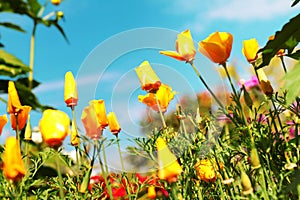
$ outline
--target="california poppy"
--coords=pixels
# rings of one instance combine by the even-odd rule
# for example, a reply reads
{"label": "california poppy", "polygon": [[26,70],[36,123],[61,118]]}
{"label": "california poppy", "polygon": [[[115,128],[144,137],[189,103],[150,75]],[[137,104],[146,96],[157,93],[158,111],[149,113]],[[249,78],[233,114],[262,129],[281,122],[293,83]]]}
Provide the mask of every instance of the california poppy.
{"label": "california poppy", "polygon": [[165,141],[165,140],[160,137],[156,140],[157,151],[158,159],[158,177],[163,180],[167,180],[169,183],[177,181],[177,176],[181,174],[182,172],[182,168],[179,164],[176,157],[175,156],[169,149]]}
{"label": "california poppy", "polygon": [[68,71],[65,75],[64,93],[64,100],[67,105],[67,106],[72,107],[72,106],[76,106],[78,101],[78,93],[75,79],[74,78],[72,72]]}
{"label": "california poppy", "polygon": [[108,122],[110,129],[111,133],[115,135],[119,135],[118,134],[121,130],[121,128],[119,124],[118,120],[114,112],[110,112],[109,114],[108,112],[107,119],[108,117]]}
{"label": "california poppy", "polygon": [[160,51],[161,54],[174,58],[181,61],[191,62],[193,61],[196,54],[196,50],[194,44],[190,31],[191,30],[186,30],[177,35],[176,46],[176,51]]}
{"label": "california poppy", "polygon": [[65,138],[69,133],[70,120],[67,114],[61,111],[57,110],[48,109],[43,112],[43,115],[41,121],[40,119],[39,125],[43,140],[47,145],[51,147],[55,147],[60,146]]}
{"label": "california poppy", "polygon": [[19,181],[21,179],[25,176],[26,170],[23,162],[19,144],[15,137],[11,136],[6,139],[5,148],[5,150],[3,156],[3,169],[4,177],[9,180],[15,181]]}
{"label": "california poppy", "polygon": [[139,66],[135,68],[135,71],[139,79],[141,86],[142,90],[146,90],[144,91],[155,93],[159,88],[161,84],[161,82],[160,80],[152,68],[149,62],[147,61],[143,61]]}
{"label": "california poppy", "polygon": [[212,61],[212,62],[220,64],[224,64],[226,62],[230,55],[232,47],[233,40],[233,36],[230,33],[226,32],[215,32],[210,35],[204,40],[198,43],[199,47],[199,52],[200,52]]}

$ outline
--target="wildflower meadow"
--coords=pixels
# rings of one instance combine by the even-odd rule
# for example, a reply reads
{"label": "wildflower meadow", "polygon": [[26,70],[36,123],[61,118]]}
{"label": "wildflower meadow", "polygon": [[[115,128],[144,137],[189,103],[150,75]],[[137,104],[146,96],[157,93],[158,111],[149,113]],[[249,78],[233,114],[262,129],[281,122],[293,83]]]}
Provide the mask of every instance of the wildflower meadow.
{"label": "wildflower meadow", "polygon": [[[272,35],[266,39],[266,44],[259,44],[255,37],[244,40],[240,52],[248,63],[250,75],[248,80],[237,78],[237,66],[229,62],[236,36],[229,32],[215,31],[198,42],[193,39],[193,29],[179,30],[173,49],[161,49],[157,54],[194,71],[191,77],[206,89],[195,96],[182,97],[172,112],[168,112],[170,104],[180,91],[175,91],[152,67],[151,57],[145,57],[141,63],[138,59],[136,65],[132,67],[140,84],[136,86],[140,90],[137,100],[147,108],[150,114],[139,119],[141,124],[151,121],[151,125],[144,128],[145,137],[134,137],[134,145],[126,147],[126,157],[120,145],[123,133],[117,110],[112,111],[105,100],[100,96],[90,99],[88,104],[81,110],[77,109],[80,93],[77,87],[76,72],[70,69],[65,75],[63,92],[65,97],[59,101],[65,105],[69,112],[61,111],[50,105],[45,105],[39,101],[33,91],[40,83],[34,79],[34,61],[37,54],[35,47],[37,29],[42,26],[55,28],[68,44],[70,42],[61,23],[64,18],[64,12],[56,10],[45,13],[47,6],[58,6],[64,3],[59,0],[45,1],[41,3],[37,0],[0,0],[0,13],[8,12],[28,18],[34,23],[30,33],[29,60],[28,65],[5,50],[5,40],[1,40],[0,59],[0,73],[1,103],[5,105],[6,110],[0,113],[0,134],[4,128],[9,129],[11,134],[0,148],[1,173],[0,178],[0,199],[134,199],[138,200],[151,199],[174,199],[179,200],[200,199],[300,199],[300,85],[300,52],[299,48],[300,36],[300,14],[290,19]],[[226,90],[213,90],[203,73],[197,61],[196,54],[202,54],[217,66]],[[112,156],[108,149],[113,145],[117,147],[117,153],[112,157],[120,163],[120,169],[110,169],[107,157]],[[24,32],[21,26],[0,20],[0,26],[15,31]],[[33,111],[43,113],[38,122],[38,130],[32,128],[31,114]],[[66,138],[70,138],[66,145],[76,153],[74,159],[64,153]],[[126,170],[126,162],[148,170],[131,171]],[[42,136],[42,143],[36,143],[31,136],[37,132]],[[291,7],[298,6],[299,0],[290,1]],[[108,138],[104,132],[111,134]]]}

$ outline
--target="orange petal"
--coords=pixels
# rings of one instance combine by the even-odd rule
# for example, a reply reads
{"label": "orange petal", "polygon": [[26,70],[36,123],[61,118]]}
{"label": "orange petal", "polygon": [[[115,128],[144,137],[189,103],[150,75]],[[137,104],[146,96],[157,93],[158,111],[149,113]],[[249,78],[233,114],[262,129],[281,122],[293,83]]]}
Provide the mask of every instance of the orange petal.
{"label": "orange petal", "polygon": [[2,134],[2,130],[4,126],[5,126],[8,121],[8,119],[6,115],[5,114],[1,116],[0,117],[0,136]]}
{"label": "orange petal", "polygon": [[14,130],[16,130],[17,126],[16,128],[16,116],[18,119],[18,129],[21,130],[25,127],[27,120],[29,114],[31,110],[31,107],[29,106],[21,106],[21,110],[17,115],[13,114],[10,115],[10,119],[12,128]]}
{"label": "orange petal", "polygon": [[108,122],[110,129],[111,133],[115,135],[117,135],[121,130],[121,128],[118,121],[116,116],[114,112],[110,112],[109,114],[108,112],[107,119],[108,117]]}
{"label": "orange petal", "polygon": [[181,55],[177,52],[175,51],[161,51],[158,53],[171,57],[180,61],[185,61],[186,59]]}

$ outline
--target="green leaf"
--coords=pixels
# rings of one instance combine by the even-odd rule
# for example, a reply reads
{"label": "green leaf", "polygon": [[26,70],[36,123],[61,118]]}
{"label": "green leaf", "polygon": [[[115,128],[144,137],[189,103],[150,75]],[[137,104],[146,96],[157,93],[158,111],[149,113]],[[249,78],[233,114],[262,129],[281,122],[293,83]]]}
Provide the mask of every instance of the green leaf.
{"label": "green leaf", "polygon": [[38,0],[28,0],[28,2],[29,8],[31,12],[33,15],[33,16],[37,17],[39,12],[42,7],[40,3],[39,4]]}
{"label": "green leaf", "polygon": [[297,50],[297,51],[291,54],[287,54],[286,56],[287,56],[294,59],[299,60],[300,60],[300,50]]}
{"label": "green leaf", "polygon": [[44,20],[42,18],[40,22],[48,27],[51,27],[52,25],[56,27],[62,35],[67,42],[68,44],[69,42],[69,41],[62,27],[58,24],[58,20]]}
{"label": "green leaf", "polygon": [[11,77],[15,77],[19,75],[25,74],[30,71],[29,67],[20,60],[13,55],[1,49],[0,52],[0,75],[10,76]]}
{"label": "green leaf", "polygon": [[291,104],[300,93],[300,89],[299,85],[300,81],[300,63],[299,63],[294,67],[295,68],[291,70],[284,76],[283,80],[285,80],[285,83],[283,87],[284,90],[287,90],[287,94],[286,99],[287,104]]}
{"label": "green leaf", "polygon": [[300,14],[297,15],[297,16],[293,18],[287,23],[283,26],[281,31],[276,32],[274,40],[269,40],[265,46],[261,49],[260,48],[259,52],[262,52],[262,60],[263,60],[261,64],[257,66],[257,69],[261,68],[269,64],[271,60],[276,54],[280,49],[287,49],[289,55],[290,54],[291,54],[294,49],[300,41],[300,25],[299,27],[300,21]]}
{"label": "green leaf", "polygon": [[4,26],[4,27],[8,28],[22,32],[27,32],[19,26],[15,24],[8,22],[0,22],[0,26]]}
{"label": "green leaf", "polygon": [[300,0],[295,0],[291,6],[292,7],[299,3]]}

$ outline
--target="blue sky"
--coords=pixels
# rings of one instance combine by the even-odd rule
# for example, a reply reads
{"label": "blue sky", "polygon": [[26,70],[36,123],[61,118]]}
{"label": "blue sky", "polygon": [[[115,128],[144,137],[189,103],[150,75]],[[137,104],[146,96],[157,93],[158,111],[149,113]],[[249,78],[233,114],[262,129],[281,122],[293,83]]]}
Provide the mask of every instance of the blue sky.
{"label": "blue sky", "polygon": [[[141,136],[137,122],[141,112],[146,107],[137,101],[137,94],[146,94],[140,90],[138,81],[133,69],[143,61],[148,60],[163,82],[170,84],[179,93],[178,97],[186,93],[193,94],[204,89],[188,65],[159,54],[159,50],[166,49],[175,50],[176,34],[186,29],[190,29],[196,44],[214,31],[224,31],[232,33],[234,38],[233,47],[229,63],[235,62],[240,72],[242,77],[248,77],[248,65],[241,53],[242,41],[254,37],[259,41],[260,45],[264,45],[269,37],[282,27],[288,20],[299,13],[299,5],[293,8],[289,7],[293,1],[281,0],[253,0],[249,1],[233,0],[212,0],[208,1],[192,0],[166,0],[162,1],[144,0],[110,1],[88,0],[81,1],[65,0],[58,6],[50,5],[46,11],[61,10],[65,13],[65,21],[60,22],[70,41],[68,45],[56,29],[39,26],[37,30],[34,78],[43,83],[35,91],[36,95],[43,104],[51,105],[70,114],[63,101],[63,92],[64,74],[70,70],[77,77],[80,99],[76,112],[79,119],[82,109],[87,104],[89,100],[102,98],[106,101],[107,111],[115,111],[123,129],[123,134],[129,137]],[[27,64],[29,60],[29,53],[30,31],[32,27],[31,21],[23,16],[15,16],[8,14],[1,14],[1,21],[12,21],[22,26],[27,32],[25,34],[1,28],[1,42],[5,44],[5,50],[16,55]],[[212,87],[221,80],[216,71],[217,66],[197,52],[196,65]],[[41,114],[33,111],[33,125],[37,125]],[[3,137],[13,133],[7,124]],[[0,105],[0,112],[5,114],[5,105]],[[82,126],[78,119],[80,128]]]}

